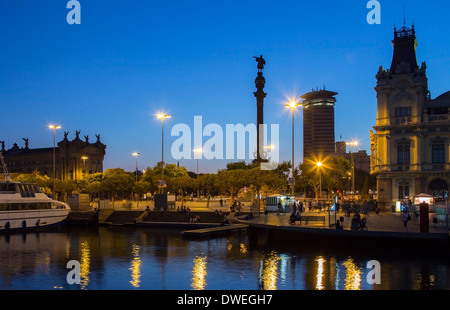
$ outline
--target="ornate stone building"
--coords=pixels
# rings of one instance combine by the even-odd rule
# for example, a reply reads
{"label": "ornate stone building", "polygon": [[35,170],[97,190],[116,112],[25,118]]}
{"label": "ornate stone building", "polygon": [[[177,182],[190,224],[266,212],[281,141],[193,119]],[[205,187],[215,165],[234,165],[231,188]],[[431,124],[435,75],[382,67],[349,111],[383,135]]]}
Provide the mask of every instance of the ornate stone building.
{"label": "ornate stone building", "polygon": [[414,26],[410,28],[404,27],[394,30],[393,50],[393,57],[390,69],[386,70],[381,66],[376,76],[377,82],[375,89],[377,93],[377,115],[376,124],[371,131],[371,172],[377,176],[377,190],[379,206],[389,210],[396,201],[410,199],[421,193],[427,193],[439,197],[447,189],[450,181],[450,166],[449,162],[450,144],[450,91],[432,100],[428,87],[425,62],[418,66],[416,58],[416,51],[417,43]]}
{"label": "ornate stone building", "polygon": [[[99,172],[103,172],[103,163],[106,146],[100,140],[100,135],[96,135],[97,139],[95,143],[89,143],[89,136],[84,136],[84,141],[79,138],[80,131],[76,131],[76,136],[74,140],[68,141],[68,132],[64,132],[64,139],[60,141],[55,149],[56,153],[56,178],[63,180],[78,180],[89,174]],[[28,143],[28,139],[23,139],[25,142],[25,147],[19,147],[16,142],[11,149],[6,150],[4,142],[2,140],[2,152],[7,166],[10,173],[30,173],[36,170],[41,174],[52,177],[53,173],[53,147],[46,148],[30,149]]]}

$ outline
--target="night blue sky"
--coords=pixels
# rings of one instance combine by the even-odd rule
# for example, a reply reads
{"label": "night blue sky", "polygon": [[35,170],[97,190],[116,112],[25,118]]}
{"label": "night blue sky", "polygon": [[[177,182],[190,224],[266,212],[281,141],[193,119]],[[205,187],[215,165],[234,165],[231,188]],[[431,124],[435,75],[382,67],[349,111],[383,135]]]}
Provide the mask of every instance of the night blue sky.
{"label": "night blue sky", "polygon": [[[429,86],[433,98],[450,89],[450,29],[448,22],[450,7],[447,1],[381,1],[381,25],[369,25],[366,21],[367,1],[269,1],[229,0],[147,1],[81,0],[81,25],[70,25],[66,23],[67,0],[0,0],[0,105],[1,109],[0,140],[5,140],[8,148],[17,143],[23,147],[23,138],[29,138],[31,148],[52,147],[53,133],[47,127],[49,123],[61,124],[63,128],[57,132],[57,141],[62,140],[64,131],[70,131],[69,138],[74,139],[76,129],[94,141],[98,133],[107,146],[104,169],[118,167],[132,171],[136,162],[131,152],[140,152],[139,169],[152,166],[161,159],[161,123],[154,116],[159,110],[173,115],[165,124],[165,162],[175,163],[170,154],[171,143],[178,137],[170,137],[170,128],[179,122],[193,126],[194,115],[203,116],[203,124],[216,123],[220,125],[256,123],[256,103],[253,93],[255,89],[256,63],[253,57],[262,54],[267,62],[264,74],[266,80],[265,123],[280,124],[280,160],[291,160],[291,113],[283,107],[288,97],[301,95],[318,87],[338,92],[335,114],[336,141],[358,139],[361,144],[359,149],[370,149],[369,130],[375,125],[376,111],[375,75],[380,64],[389,69],[392,53],[393,25],[403,26],[403,7],[406,2],[406,25],[410,26],[413,18],[419,45],[417,51],[418,62],[427,61]],[[301,110],[295,118],[295,162],[302,161],[303,147]],[[202,159],[199,172],[214,172],[224,167],[226,162]],[[196,159],[179,161],[190,170],[196,171]]]}

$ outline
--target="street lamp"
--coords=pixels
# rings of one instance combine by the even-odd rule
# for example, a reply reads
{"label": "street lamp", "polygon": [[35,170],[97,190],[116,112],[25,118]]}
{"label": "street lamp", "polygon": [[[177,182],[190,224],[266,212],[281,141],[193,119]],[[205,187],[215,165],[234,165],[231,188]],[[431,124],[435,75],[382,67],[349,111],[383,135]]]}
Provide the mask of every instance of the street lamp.
{"label": "street lamp", "polygon": [[[321,171],[323,163],[321,162],[317,162],[316,165],[318,167],[319,171],[319,193],[320,197],[321,199],[322,187],[322,173]],[[318,201],[318,196],[317,199]]]}
{"label": "street lamp", "polygon": [[[199,157],[197,157],[202,155],[197,155],[199,156],[195,156],[197,160],[197,179],[199,175]],[[195,149],[192,151],[197,154],[201,154],[203,153],[203,149],[199,148]]]}
{"label": "street lamp", "polygon": [[292,166],[291,170],[292,172],[292,196],[294,196],[295,179],[294,172],[295,165],[294,164],[294,120],[295,110],[298,106],[299,107],[303,105],[292,101],[290,103],[285,105],[285,107],[290,108],[292,112],[292,156],[291,160]]}
{"label": "street lamp", "polygon": [[137,152],[135,152],[131,154],[136,157],[136,174],[135,172],[136,176],[136,182],[137,182],[138,166],[138,161],[137,163],[138,159],[138,156],[141,154]]}
{"label": "street lamp", "polygon": [[162,113],[159,113],[155,116],[157,116],[157,118],[161,119],[162,123],[162,181],[164,178],[164,120],[167,118],[171,118],[171,115],[166,114]]}
{"label": "street lamp", "polygon": [[[199,156],[198,156],[196,156],[197,162],[197,179],[198,181],[199,173],[199,157],[203,152],[203,149],[201,148],[196,148],[198,149],[194,149],[193,152],[197,154],[201,154]],[[199,198],[199,188],[197,191],[197,201]]]}
{"label": "street lamp", "polygon": [[346,141],[346,145],[350,145],[351,151],[350,150],[351,159],[352,177],[352,194],[354,194],[355,190],[355,173],[354,168],[355,170],[354,164],[353,151],[353,147],[358,145],[359,143],[358,141],[354,140],[353,141],[347,142]]}
{"label": "street lamp", "polygon": [[55,164],[56,160],[56,142],[55,137],[56,133],[56,129],[60,129],[61,127],[61,125],[55,125],[51,124],[50,123],[49,128],[53,130],[54,135],[53,136],[53,192],[52,190],[53,199],[55,199],[56,192],[55,191],[55,186],[56,172],[56,168]]}
{"label": "street lamp", "polygon": [[[86,161],[88,158],[88,157],[84,155],[84,156],[81,157],[81,158],[83,161],[83,166],[85,170],[86,173]],[[84,174],[82,174],[83,179],[84,178]]]}

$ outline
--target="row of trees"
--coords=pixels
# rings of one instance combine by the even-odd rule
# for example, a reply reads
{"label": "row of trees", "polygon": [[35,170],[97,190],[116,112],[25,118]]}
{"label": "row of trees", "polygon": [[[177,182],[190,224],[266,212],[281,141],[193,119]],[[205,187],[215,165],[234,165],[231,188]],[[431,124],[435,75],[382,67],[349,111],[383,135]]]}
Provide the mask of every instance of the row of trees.
{"label": "row of trees", "polygon": [[[226,168],[214,174],[202,174],[198,176],[185,168],[174,164],[168,164],[164,166],[164,179],[166,183],[165,191],[182,196],[193,193],[202,192],[206,197],[220,195],[229,196],[232,203],[243,188],[253,200],[255,194],[290,193],[289,185],[287,181],[290,169],[290,162],[283,162],[274,170],[261,170],[258,164],[253,163],[249,164],[242,162],[229,163]],[[59,199],[64,200],[67,195],[76,192],[89,194],[93,198],[100,198],[113,200],[130,198],[134,195],[140,197],[147,193],[157,193],[159,184],[162,177],[162,166],[160,161],[156,166],[147,168],[144,173],[136,177],[135,172],[128,172],[120,168],[108,169],[102,173],[97,173],[86,176],[83,180],[70,180],[64,181],[56,180],[56,190]],[[342,157],[335,156],[324,162],[324,165],[320,168],[313,162],[306,161],[295,168],[295,193],[304,193],[306,197],[315,198],[321,185],[322,191],[331,194],[347,188],[349,183],[350,162]],[[50,195],[54,180],[46,176],[41,176],[37,171],[31,174],[22,174],[14,179],[18,181],[35,183]],[[375,186],[375,181],[369,174],[362,171],[357,171],[355,178],[358,190],[364,194],[368,192],[369,188]]]}

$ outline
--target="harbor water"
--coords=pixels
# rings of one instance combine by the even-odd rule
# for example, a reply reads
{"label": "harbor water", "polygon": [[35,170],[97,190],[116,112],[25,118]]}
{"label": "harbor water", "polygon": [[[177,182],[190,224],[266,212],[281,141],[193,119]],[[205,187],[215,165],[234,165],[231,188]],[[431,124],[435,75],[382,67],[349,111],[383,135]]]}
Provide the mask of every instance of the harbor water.
{"label": "harbor water", "polygon": [[[288,240],[287,244],[265,244],[251,242],[248,233],[244,232],[203,240],[188,240],[183,238],[180,230],[157,229],[133,227],[114,227],[64,226],[54,230],[36,233],[5,235],[0,236],[0,290],[204,290],[397,290],[450,290],[450,261],[446,255],[408,251],[395,252],[391,248],[365,251],[302,245],[301,239]],[[79,262],[79,283],[70,282],[72,267],[67,265],[71,261]],[[379,263],[378,267],[372,263]]]}

